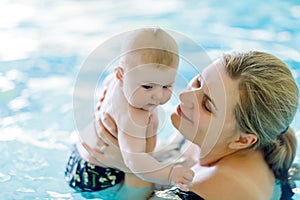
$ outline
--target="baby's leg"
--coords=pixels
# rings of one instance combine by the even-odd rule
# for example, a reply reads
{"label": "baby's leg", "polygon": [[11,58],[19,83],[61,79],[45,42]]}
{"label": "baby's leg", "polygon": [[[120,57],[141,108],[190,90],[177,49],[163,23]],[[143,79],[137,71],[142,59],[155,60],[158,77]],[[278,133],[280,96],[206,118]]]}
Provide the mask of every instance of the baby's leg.
{"label": "baby's leg", "polygon": [[106,167],[100,163],[101,161],[102,160],[97,161],[95,160],[85,148],[85,147],[82,146],[81,142],[77,142],[76,145],[76,149],[77,147],[78,152],[82,159],[94,165],[96,165],[100,167]]}

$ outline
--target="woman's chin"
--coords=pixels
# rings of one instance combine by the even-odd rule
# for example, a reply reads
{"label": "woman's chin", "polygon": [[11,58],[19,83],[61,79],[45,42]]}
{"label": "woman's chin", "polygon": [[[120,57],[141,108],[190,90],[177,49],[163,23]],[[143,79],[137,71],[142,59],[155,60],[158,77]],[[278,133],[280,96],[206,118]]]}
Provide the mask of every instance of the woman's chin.
{"label": "woman's chin", "polygon": [[171,114],[171,121],[174,127],[178,130],[180,124],[181,118],[180,120],[181,117],[175,112]]}

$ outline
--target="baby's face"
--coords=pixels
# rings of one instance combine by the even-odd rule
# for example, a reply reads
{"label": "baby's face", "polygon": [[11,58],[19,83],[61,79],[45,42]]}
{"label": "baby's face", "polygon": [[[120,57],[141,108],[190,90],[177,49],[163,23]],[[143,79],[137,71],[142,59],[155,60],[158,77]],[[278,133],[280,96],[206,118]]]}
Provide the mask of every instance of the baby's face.
{"label": "baby's face", "polygon": [[160,64],[152,63],[150,64],[142,64],[137,66],[132,69],[125,71],[123,78],[123,90],[124,94],[130,105],[134,106],[134,107],[150,111],[159,105],[165,104],[171,97],[172,93],[173,85],[175,81],[177,69],[176,67],[161,66],[157,67]]}

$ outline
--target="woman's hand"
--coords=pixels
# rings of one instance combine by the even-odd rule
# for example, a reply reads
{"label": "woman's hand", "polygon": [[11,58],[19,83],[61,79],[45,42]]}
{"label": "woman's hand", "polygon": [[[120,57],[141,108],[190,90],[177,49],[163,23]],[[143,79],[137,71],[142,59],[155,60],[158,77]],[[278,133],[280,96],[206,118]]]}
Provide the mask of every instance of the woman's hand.
{"label": "woman's hand", "polygon": [[[116,124],[109,114],[103,113],[101,117],[97,115],[101,112],[97,112],[95,118],[94,122],[90,126],[88,133],[88,137],[83,140],[80,145],[85,151],[87,155],[85,157],[88,161],[96,165],[104,167],[109,167],[118,169],[125,172],[125,177],[124,184],[134,187],[146,187],[152,185],[152,183],[149,183],[140,179],[127,168],[123,160],[118,143],[117,137],[118,133]],[[105,97],[106,91],[105,89],[98,103],[97,111],[100,111],[102,103]]]}
{"label": "woman's hand", "polygon": [[109,115],[105,115],[103,119],[103,123],[99,120],[94,122],[94,130],[89,135],[89,140],[82,141],[82,145],[89,153],[100,166],[104,166],[118,169],[128,174],[130,171],[124,163],[119,147],[117,139],[115,136],[117,133],[116,125]]}
{"label": "woman's hand", "polygon": [[85,137],[81,142],[81,144],[84,148],[88,155],[84,156],[94,164],[104,167],[116,168],[124,172],[131,172],[124,163],[119,147],[117,137],[117,128],[115,123],[113,119],[109,115],[104,113],[102,117],[97,116],[101,108],[101,105],[104,100],[106,95],[107,89],[104,89],[102,94],[99,100],[97,107],[98,112],[97,112],[92,126],[87,133],[89,137]]}

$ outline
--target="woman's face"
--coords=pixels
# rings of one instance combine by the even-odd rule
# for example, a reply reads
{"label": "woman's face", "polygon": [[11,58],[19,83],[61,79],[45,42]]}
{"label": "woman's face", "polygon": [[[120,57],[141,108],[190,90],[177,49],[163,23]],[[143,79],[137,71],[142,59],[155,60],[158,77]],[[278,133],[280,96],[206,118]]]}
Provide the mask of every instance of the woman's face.
{"label": "woman's face", "polygon": [[239,94],[237,81],[232,80],[226,73],[223,65],[220,61],[216,61],[211,65],[205,68],[202,73],[192,79],[188,86],[188,90],[180,94],[180,105],[178,105],[177,112],[172,114],[172,124],[189,140],[201,147],[201,155],[204,156],[212,152],[222,155],[227,154],[228,149],[227,148],[228,144],[237,138],[237,127],[234,112],[234,108],[238,100]]}

